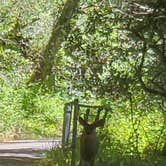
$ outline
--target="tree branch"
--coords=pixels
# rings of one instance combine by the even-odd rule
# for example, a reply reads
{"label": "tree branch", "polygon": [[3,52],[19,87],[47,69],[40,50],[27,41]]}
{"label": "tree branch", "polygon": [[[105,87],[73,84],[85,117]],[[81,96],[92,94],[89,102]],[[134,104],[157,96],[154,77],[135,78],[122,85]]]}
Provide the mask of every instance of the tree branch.
{"label": "tree branch", "polygon": [[144,63],[146,51],[146,44],[144,41],[144,45],[142,55],[141,62],[139,66],[138,72],[139,80],[143,89],[148,92],[150,93],[164,97],[166,97],[166,91],[162,91],[154,89],[151,88],[147,86],[143,80],[142,75],[142,70]]}

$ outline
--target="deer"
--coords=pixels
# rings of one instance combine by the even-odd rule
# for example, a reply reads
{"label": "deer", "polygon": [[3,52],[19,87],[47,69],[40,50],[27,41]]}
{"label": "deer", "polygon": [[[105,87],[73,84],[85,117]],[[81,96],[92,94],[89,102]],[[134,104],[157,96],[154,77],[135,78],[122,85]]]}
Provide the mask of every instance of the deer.
{"label": "deer", "polygon": [[83,132],[80,138],[80,161],[79,166],[94,166],[95,161],[95,157],[97,153],[98,149],[99,143],[96,132],[96,128],[99,127],[104,126],[105,121],[104,119],[100,119],[100,121],[97,117],[96,119],[93,123],[89,124],[86,119],[85,121],[82,117],[79,117],[79,122],[83,127]]}

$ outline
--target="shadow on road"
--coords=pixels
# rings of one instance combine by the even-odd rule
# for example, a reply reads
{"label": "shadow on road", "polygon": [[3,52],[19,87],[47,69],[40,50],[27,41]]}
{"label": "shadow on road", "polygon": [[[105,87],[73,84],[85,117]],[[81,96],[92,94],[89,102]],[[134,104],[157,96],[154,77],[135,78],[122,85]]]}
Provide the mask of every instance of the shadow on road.
{"label": "shadow on road", "polygon": [[24,140],[9,142],[4,143],[0,143],[0,166],[35,166],[34,162],[35,163],[43,158],[43,156],[44,152],[52,148],[55,148],[61,144],[60,138],[55,138],[57,139],[52,139],[34,140]]}

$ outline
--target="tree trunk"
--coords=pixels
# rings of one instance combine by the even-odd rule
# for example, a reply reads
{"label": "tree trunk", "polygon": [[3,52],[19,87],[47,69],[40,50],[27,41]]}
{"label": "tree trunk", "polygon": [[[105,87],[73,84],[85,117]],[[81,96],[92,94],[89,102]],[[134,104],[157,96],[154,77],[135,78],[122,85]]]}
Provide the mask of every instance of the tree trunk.
{"label": "tree trunk", "polygon": [[52,70],[55,63],[56,65],[56,54],[58,51],[65,37],[68,35],[64,28],[65,27],[68,25],[71,18],[75,10],[78,6],[79,2],[79,0],[67,0],[65,3],[60,16],[54,24],[53,27],[51,36],[46,46],[39,55],[37,59],[38,62],[36,62],[36,68],[32,76],[32,81],[40,81],[49,88],[54,86],[54,84],[55,72],[54,74]]}
{"label": "tree trunk", "polygon": [[[164,145],[162,151],[162,155],[166,156],[166,133],[164,133],[164,138],[165,140]],[[166,111],[163,109],[164,122],[164,126],[166,126]]]}

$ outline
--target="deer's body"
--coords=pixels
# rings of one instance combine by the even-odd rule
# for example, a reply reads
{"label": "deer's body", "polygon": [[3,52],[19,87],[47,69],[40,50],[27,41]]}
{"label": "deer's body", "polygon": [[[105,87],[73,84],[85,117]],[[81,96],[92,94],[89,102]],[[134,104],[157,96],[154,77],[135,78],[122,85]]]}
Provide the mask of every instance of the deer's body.
{"label": "deer's body", "polygon": [[81,162],[85,162],[83,163],[87,162],[91,163],[91,166],[93,162],[94,164],[94,160],[98,149],[98,141],[96,136],[96,132],[91,133],[93,134],[88,135],[85,133],[83,133],[80,139],[81,145],[80,143],[80,148]]}
{"label": "deer's body", "polygon": [[97,153],[99,143],[97,138],[96,131],[96,127],[103,126],[104,124],[104,120],[98,120],[91,124],[89,124],[84,120],[81,117],[79,120],[81,125],[83,125],[84,129],[82,136],[81,134],[80,143],[80,166],[94,166],[95,158],[95,157]]}

